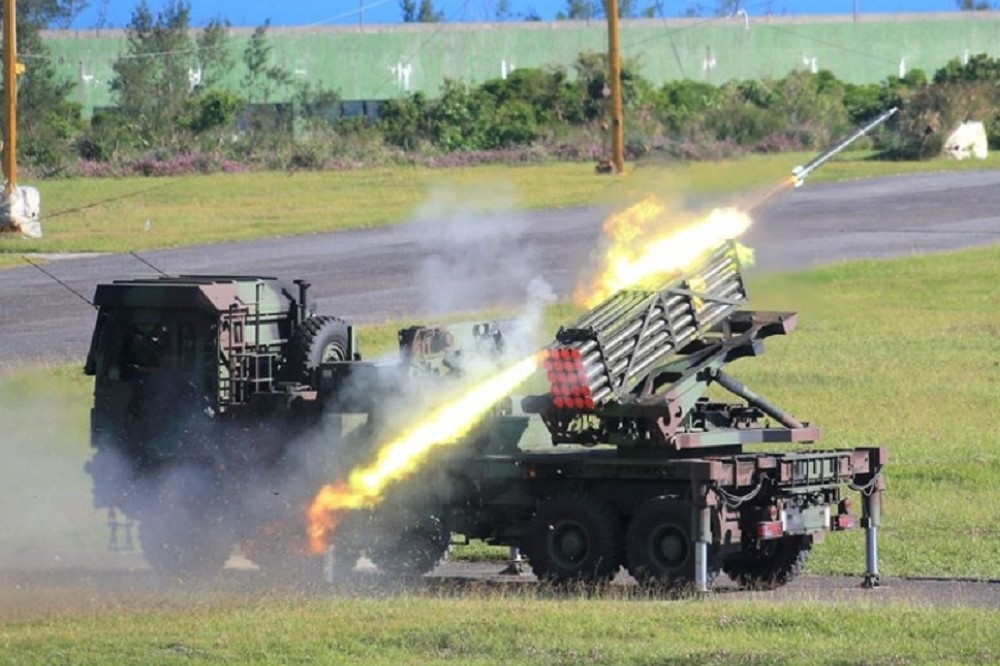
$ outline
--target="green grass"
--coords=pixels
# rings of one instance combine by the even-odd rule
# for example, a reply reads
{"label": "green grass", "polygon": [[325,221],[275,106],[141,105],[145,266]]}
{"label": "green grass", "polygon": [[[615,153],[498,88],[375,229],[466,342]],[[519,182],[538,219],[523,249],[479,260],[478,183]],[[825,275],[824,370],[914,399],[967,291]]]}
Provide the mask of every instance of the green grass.
{"label": "green grass", "polygon": [[[188,245],[316,233],[340,229],[379,226],[413,218],[422,210],[439,215],[449,210],[499,210],[554,207],[617,202],[646,191],[720,197],[771,185],[788,175],[790,168],[811,158],[811,153],[793,153],[681,165],[642,164],[622,178],[596,176],[590,163],[514,166],[485,166],[465,169],[385,168],[345,172],[250,173],[168,178],[80,179],[45,181],[37,184],[42,192],[44,239],[32,240],[11,236],[0,238],[0,268],[23,264],[20,254],[36,252],[126,252]],[[1000,157],[958,163],[944,159],[910,163],[871,161],[867,153],[853,153],[822,168],[810,182],[949,169],[994,168],[1000,164]]]}
{"label": "green grass", "polygon": [[[800,329],[787,339],[772,338],[762,359],[739,361],[730,372],[798,417],[823,427],[825,447],[886,446],[890,452],[882,545],[882,570],[891,575],[932,575],[1000,578],[1000,354],[1000,246],[890,261],[852,263],[787,275],[750,276],[751,305],[757,309],[799,310]],[[0,403],[11,407],[0,454],[12,460],[25,451],[55,458],[78,472],[65,478],[60,490],[79,494],[71,539],[100,528],[101,514],[86,518],[87,479],[80,468],[89,454],[86,429],[90,383],[75,370],[53,364],[39,372],[13,369],[0,377]],[[863,569],[863,539],[858,531],[836,534],[815,549],[810,571],[856,573]],[[370,356],[393,347],[396,325],[389,324],[364,330],[361,343]],[[551,330],[572,317],[573,307],[562,305],[550,309],[547,327]],[[4,482],[29,486],[46,480],[21,477]],[[472,551],[477,558],[491,551]]]}
{"label": "green grass", "polygon": [[336,596],[318,599],[264,597],[205,603],[196,596],[128,613],[109,611],[88,615],[74,614],[0,624],[0,663],[144,664],[213,663],[264,664],[553,664],[625,664],[671,666],[706,664],[860,664],[875,665],[993,663],[999,658],[996,611],[930,608],[904,604],[879,608],[864,602],[825,606],[720,600],[675,602],[598,598],[545,599],[528,594],[466,594],[454,599],[400,595],[376,600]]}
{"label": "green grass", "polygon": [[[1000,578],[1000,379],[1000,245],[953,254],[929,255],[904,260],[852,263],[797,274],[765,277],[751,282],[751,304],[759,309],[798,309],[802,325],[789,340],[771,340],[765,358],[737,363],[733,371],[793,413],[824,427],[826,445],[843,446],[878,443],[891,449],[881,555],[887,569],[896,573]],[[862,560],[862,539],[839,534],[814,552],[813,571],[855,571]]]}

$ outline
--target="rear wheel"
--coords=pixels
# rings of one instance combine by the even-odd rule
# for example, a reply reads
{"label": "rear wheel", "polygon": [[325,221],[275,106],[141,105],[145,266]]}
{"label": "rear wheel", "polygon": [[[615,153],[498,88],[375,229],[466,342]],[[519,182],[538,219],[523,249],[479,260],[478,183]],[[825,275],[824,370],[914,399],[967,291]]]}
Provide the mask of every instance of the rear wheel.
{"label": "rear wheel", "polygon": [[632,519],[626,536],[626,548],[629,572],[640,584],[675,587],[693,584],[695,579],[695,554],[690,506],[661,496],[647,501],[641,505]]}
{"label": "rear wheel", "polygon": [[529,555],[532,569],[538,578],[559,583],[572,581],[605,582],[613,579],[621,565],[621,520],[616,510],[609,504],[596,498],[580,494],[568,494],[543,501],[539,504],[532,525],[532,541]]}
{"label": "rear wheel", "polygon": [[742,587],[749,589],[766,590],[775,589],[792,581],[804,568],[812,547],[812,536],[786,536],[779,539],[762,541],[750,544],[744,544],[740,554],[729,559],[725,563],[723,569],[727,575]]}

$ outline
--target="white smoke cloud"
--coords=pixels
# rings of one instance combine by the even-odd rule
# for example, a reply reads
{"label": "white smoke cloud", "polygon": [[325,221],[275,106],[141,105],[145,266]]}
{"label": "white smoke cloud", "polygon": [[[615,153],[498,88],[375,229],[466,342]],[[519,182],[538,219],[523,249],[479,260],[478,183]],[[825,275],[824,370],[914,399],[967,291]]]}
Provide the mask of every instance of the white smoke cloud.
{"label": "white smoke cloud", "polygon": [[516,194],[509,185],[498,184],[488,189],[483,188],[461,191],[446,187],[436,188],[417,210],[415,228],[418,234],[417,244],[421,254],[426,256],[418,268],[415,280],[420,287],[422,311],[437,315],[514,305],[521,296],[525,285],[540,272],[540,258],[535,250],[525,244],[525,236],[530,224],[529,218],[513,210]]}

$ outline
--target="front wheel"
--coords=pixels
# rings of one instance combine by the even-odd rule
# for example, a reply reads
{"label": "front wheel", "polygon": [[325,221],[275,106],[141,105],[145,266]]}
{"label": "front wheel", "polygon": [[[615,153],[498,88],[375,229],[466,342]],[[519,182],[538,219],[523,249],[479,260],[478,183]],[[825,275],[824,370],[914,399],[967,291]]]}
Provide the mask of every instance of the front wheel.
{"label": "front wheel", "polygon": [[529,555],[532,570],[539,579],[560,583],[573,581],[600,582],[610,581],[617,573],[622,563],[621,548],[621,519],[614,507],[603,501],[583,494],[569,494],[542,501],[538,506],[532,525],[532,537]]}
{"label": "front wheel", "polygon": [[420,517],[401,529],[391,530],[387,529],[379,531],[369,550],[369,557],[380,571],[394,577],[410,577],[419,576],[429,572],[441,561],[448,549],[451,539],[450,532],[439,517],[431,515]]}

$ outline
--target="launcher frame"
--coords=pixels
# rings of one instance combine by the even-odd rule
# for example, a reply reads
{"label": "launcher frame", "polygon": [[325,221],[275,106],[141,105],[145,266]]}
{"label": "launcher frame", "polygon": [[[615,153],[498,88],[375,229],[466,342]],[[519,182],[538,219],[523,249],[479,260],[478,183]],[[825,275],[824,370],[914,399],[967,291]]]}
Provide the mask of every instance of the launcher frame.
{"label": "launcher frame", "polygon": [[[652,452],[679,457],[702,455],[703,449],[711,447],[718,453],[733,453],[750,443],[811,443],[820,439],[821,430],[798,420],[723,371],[726,365],[741,358],[761,355],[764,338],[791,333],[797,325],[797,314],[790,312],[738,311],[727,316],[635,382],[619,399],[598,405],[592,410],[570,410],[553,408],[551,394],[526,398],[522,404],[524,411],[538,414],[548,429],[554,444],[598,445],[614,444],[623,452],[646,456]],[[704,396],[712,385],[718,385],[747,402],[740,404],[713,401]],[[770,419],[781,427],[770,427]]]}
{"label": "launcher frame", "polygon": [[[524,412],[539,414],[555,444],[593,445],[606,444],[616,445],[624,456],[696,457],[708,448],[719,454],[739,453],[745,445],[763,443],[811,443],[820,439],[820,429],[801,422],[723,371],[725,366],[741,358],[761,355],[765,338],[791,333],[798,323],[795,312],[738,311],[747,300],[737,247],[731,240],[718,246],[700,262],[654,289],[620,291],[579,318],[572,326],[561,329],[547,349],[546,368],[551,390],[548,394],[528,397],[521,402]],[[717,402],[705,396],[715,384],[746,402],[736,403]]]}

